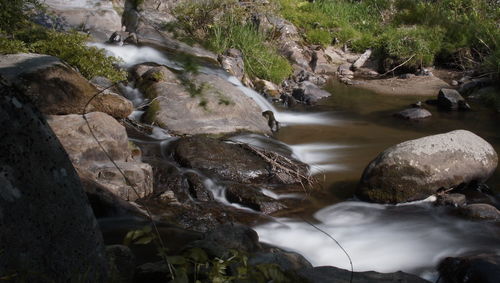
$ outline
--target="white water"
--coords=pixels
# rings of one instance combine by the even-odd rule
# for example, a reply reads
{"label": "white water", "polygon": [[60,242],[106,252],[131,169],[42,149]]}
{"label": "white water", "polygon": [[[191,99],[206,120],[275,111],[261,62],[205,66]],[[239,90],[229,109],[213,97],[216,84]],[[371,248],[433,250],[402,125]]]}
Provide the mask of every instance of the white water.
{"label": "white water", "polygon": [[[400,207],[356,202],[343,202],[320,210],[313,216],[320,222],[316,225],[339,241],[352,259],[355,271],[395,272],[399,270],[423,276],[428,278],[440,260],[448,256],[457,256],[469,251],[487,251],[500,253],[500,239],[483,223],[462,220],[448,216],[434,208],[424,204]],[[303,255],[315,266],[330,265],[350,270],[349,261],[340,248],[327,236],[310,225],[301,221],[285,219],[276,219],[276,222],[266,224],[255,228],[259,235],[261,241],[298,252]]]}
{"label": "white water", "polygon": [[310,143],[312,144],[307,144],[291,145],[290,148],[292,149],[294,157],[310,166],[310,174],[312,175],[320,173],[333,172],[346,170],[347,168],[340,164],[335,164],[335,156],[334,150],[349,147],[335,144],[320,144]]}
{"label": "white water", "polygon": [[[226,80],[234,85],[247,96],[253,99],[262,111],[272,110],[275,115],[276,120],[280,122],[282,126],[286,125],[299,124],[307,125],[312,124],[332,125],[336,122],[328,117],[327,113],[302,113],[285,111],[281,111],[277,109],[261,95],[252,89],[245,86],[235,77],[228,75],[224,70],[204,67],[200,67],[200,72],[208,74],[214,74]],[[182,70],[182,64],[170,59],[164,54],[151,47],[139,47],[132,45],[127,45],[119,46],[100,43],[91,43],[88,45],[107,50],[108,55],[118,57],[123,61],[122,65],[127,68],[141,63],[152,62],[163,65],[173,69]]]}

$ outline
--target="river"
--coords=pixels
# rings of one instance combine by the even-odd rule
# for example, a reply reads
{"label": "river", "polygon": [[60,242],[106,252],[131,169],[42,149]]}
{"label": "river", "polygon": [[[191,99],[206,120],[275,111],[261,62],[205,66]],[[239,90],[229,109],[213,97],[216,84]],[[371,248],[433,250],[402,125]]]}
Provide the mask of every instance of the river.
{"label": "river", "polygon": [[[464,220],[452,215],[449,208],[436,207],[426,202],[398,206],[373,204],[358,201],[353,198],[354,190],[364,168],[376,155],[390,146],[407,140],[458,129],[467,129],[479,135],[492,144],[499,153],[500,147],[499,114],[472,103],[474,110],[469,112],[438,112],[431,106],[426,107],[434,114],[431,118],[423,121],[410,121],[395,119],[392,114],[405,108],[410,104],[427,98],[407,96],[383,96],[332,81],[328,84],[327,89],[332,92],[332,96],[321,101],[316,106],[299,106],[294,109],[277,109],[251,90],[242,86],[239,81],[218,70],[201,69],[205,72],[215,72],[234,84],[255,100],[263,110],[273,109],[283,128],[273,137],[292,150],[296,157],[309,164],[320,185],[312,190],[311,195],[313,205],[303,209],[302,215],[291,215],[287,218],[276,218],[271,222],[255,227],[261,241],[302,253],[314,266],[329,265],[350,269],[349,261],[338,245],[323,233],[305,221],[301,217],[309,219],[318,227],[336,239],[351,257],[355,271],[375,270],[381,272],[405,271],[433,281],[437,276],[435,268],[438,262],[445,257],[485,251],[500,253],[500,226],[490,222],[476,222]],[[120,56],[128,66],[138,63],[150,61],[175,67],[176,63],[151,48],[123,47],[112,47],[94,44]],[[499,168],[487,184],[497,193],[500,188],[500,173]],[[258,137],[247,135],[239,137],[249,142],[258,142]]]}

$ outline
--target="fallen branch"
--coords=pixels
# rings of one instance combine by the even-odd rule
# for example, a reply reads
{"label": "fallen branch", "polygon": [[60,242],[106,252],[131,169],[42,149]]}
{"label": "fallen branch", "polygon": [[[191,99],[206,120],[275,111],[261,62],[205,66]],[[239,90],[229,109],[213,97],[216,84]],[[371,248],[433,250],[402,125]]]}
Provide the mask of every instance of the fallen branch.
{"label": "fallen branch", "polygon": [[385,73],[380,75],[380,76],[384,76],[392,72],[401,67],[407,63],[414,57],[415,57],[415,54],[414,54],[411,56],[406,60],[402,63],[390,70]]}

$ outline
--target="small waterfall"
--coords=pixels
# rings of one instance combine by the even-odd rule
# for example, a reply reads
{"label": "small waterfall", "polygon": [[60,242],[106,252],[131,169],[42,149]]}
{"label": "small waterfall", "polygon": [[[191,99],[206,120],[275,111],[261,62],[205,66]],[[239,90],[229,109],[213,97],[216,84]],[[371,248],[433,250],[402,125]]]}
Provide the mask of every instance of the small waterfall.
{"label": "small waterfall", "polygon": [[[221,69],[217,69],[205,67],[200,67],[199,71],[206,74],[214,74],[226,80],[234,85],[247,96],[253,99],[262,111],[272,110],[275,115],[276,120],[285,125],[290,124],[301,124],[306,125],[310,124],[325,125],[334,125],[335,121],[328,117],[327,113],[302,113],[286,111],[281,111],[277,109],[266,99],[261,95],[252,89],[245,86],[236,77],[231,76]],[[176,70],[182,70],[182,64],[170,59],[164,54],[151,47],[139,47],[132,45],[127,45],[119,46],[100,43],[89,43],[89,46],[105,49],[108,54],[122,59],[122,67],[130,67],[141,63],[152,62],[163,65]]]}

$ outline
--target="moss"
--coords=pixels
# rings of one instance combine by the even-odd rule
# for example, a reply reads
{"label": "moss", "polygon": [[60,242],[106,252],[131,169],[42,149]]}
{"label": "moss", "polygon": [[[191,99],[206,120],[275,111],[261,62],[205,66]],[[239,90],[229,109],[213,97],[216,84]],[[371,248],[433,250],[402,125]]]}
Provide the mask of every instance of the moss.
{"label": "moss", "polygon": [[161,126],[156,119],[157,115],[160,110],[160,105],[158,101],[157,100],[153,100],[150,104],[148,108],[142,118],[143,122],[150,124],[154,124],[155,123]]}

